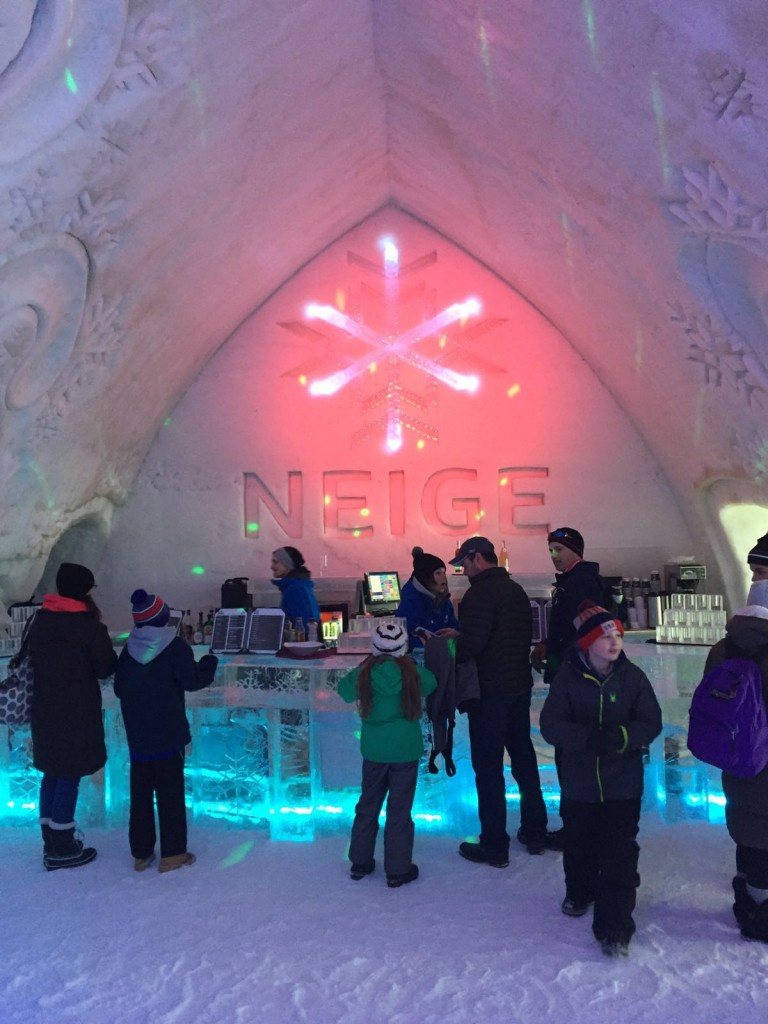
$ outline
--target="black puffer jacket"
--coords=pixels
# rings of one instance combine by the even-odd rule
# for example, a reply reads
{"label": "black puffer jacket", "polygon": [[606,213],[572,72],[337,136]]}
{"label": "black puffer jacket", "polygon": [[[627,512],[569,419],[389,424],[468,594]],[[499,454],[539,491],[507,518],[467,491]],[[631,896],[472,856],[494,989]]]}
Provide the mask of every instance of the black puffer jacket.
{"label": "black puffer jacket", "polygon": [[[29,647],[34,673],[34,690],[31,713],[31,724],[34,766],[40,771],[58,777],[77,778],[97,772],[106,762],[100,679],[105,679],[115,671],[117,658],[106,627],[89,613],[81,603],[47,594],[42,608],[36,615],[29,634]],[[80,607],[80,611],[65,610]]]}
{"label": "black puffer jacket", "polygon": [[553,590],[552,604],[546,644],[546,652],[547,662],[545,667],[544,680],[549,685],[562,664],[566,650],[575,639],[576,629],[574,622],[578,612],[579,605],[585,600],[591,600],[600,606],[604,598],[604,586],[602,578],[599,574],[599,564],[592,561],[578,561],[568,571],[556,574]]}
{"label": "black puffer jacket", "polygon": [[190,646],[167,628],[144,626],[133,630],[119,658],[113,689],[120,700],[131,760],[150,760],[169,756],[183,749],[191,740],[190,730],[185,711],[185,692],[199,690],[212,683],[219,659],[210,654],[204,655],[197,664]]}
{"label": "black puffer jacket", "polygon": [[[560,750],[558,773],[563,797],[592,803],[639,798],[643,791],[642,748],[647,747],[662,730],[662,714],[651,684],[641,669],[628,660],[622,652],[609,675],[602,682],[582,659],[577,647],[567,651],[565,662],[553,681],[540,715],[540,729],[545,740]],[[600,733],[612,727],[623,726],[626,730],[626,749],[599,754]]]}
{"label": "black puffer jacket", "polygon": [[506,569],[494,566],[470,578],[470,586],[459,606],[459,625],[461,632],[456,641],[456,656],[459,663],[475,658],[482,697],[519,695],[532,688],[532,676],[529,658],[532,632],[532,620],[530,602],[523,588],[510,578]]}
{"label": "black puffer jacket", "polygon": [[[740,778],[726,772],[722,774],[723,789],[726,797],[726,822],[730,836],[737,844],[768,851],[768,766],[752,779]],[[729,658],[742,657],[755,660],[761,672],[763,697],[768,705],[768,619],[758,614],[746,614],[755,610],[753,605],[736,613],[728,623],[726,628],[727,638],[718,642],[709,653],[705,667],[705,673]]]}

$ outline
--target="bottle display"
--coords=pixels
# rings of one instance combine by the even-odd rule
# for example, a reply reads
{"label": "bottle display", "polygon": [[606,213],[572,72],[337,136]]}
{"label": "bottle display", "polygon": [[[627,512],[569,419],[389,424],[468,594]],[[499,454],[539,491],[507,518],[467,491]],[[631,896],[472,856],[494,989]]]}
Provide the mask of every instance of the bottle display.
{"label": "bottle display", "polygon": [[[453,566],[453,570],[454,574],[463,574],[463,566],[459,565],[457,566]],[[457,558],[459,556],[460,548],[460,543],[457,543],[454,554],[454,558]]]}
{"label": "bottle display", "polygon": [[498,558],[498,563],[500,567],[508,571],[508,567],[509,561],[505,542],[506,541],[502,540]]}
{"label": "bottle display", "polygon": [[214,609],[209,609],[208,616],[203,626],[203,643],[209,645],[210,645],[213,631],[214,613]]}

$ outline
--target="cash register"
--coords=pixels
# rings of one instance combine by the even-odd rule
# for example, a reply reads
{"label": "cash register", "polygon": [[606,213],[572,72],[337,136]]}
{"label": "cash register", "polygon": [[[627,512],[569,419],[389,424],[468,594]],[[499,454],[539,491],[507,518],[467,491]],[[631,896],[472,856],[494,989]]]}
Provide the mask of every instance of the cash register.
{"label": "cash register", "polygon": [[358,598],[356,603],[358,612],[364,614],[368,613],[377,616],[393,615],[400,603],[400,584],[398,572],[394,571],[365,572],[362,582],[358,582]]}

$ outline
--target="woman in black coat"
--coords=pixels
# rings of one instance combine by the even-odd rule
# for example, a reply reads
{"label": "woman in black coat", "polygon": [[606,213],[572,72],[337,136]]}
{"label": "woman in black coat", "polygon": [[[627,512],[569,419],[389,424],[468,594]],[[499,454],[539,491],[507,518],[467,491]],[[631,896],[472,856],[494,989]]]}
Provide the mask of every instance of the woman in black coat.
{"label": "woman in black coat", "polygon": [[44,847],[44,865],[49,870],[86,864],[96,856],[96,849],[86,847],[75,835],[75,812],[80,778],[100,770],[106,761],[100,680],[114,674],[117,659],[108,631],[101,621],[101,613],[89,595],[95,584],[92,572],[84,566],[62,562],[56,578],[57,594],[47,594],[30,628],[29,648],[34,674],[34,690],[31,713],[31,724],[34,766],[43,773],[39,805]]}

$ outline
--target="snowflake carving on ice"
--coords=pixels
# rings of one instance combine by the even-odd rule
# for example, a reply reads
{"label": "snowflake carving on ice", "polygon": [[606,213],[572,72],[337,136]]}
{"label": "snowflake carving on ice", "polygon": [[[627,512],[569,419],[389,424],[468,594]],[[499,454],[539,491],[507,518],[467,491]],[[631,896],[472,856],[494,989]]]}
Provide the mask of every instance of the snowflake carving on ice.
{"label": "snowflake carving on ice", "polygon": [[[437,429],[417,416],[428,411],[429,403],[425,397],[403,383],[402,376],[406,369],[417,370],[429,389],[442,385],[454,391],[472,393],[480,386],[477,373],[463,373],[444,364],[449,355],[463,355],[461,341],[473,339],[502,322],[496,319],[475,320],[482,308],[478,299],[469,297],[419,321],[406,329],[401,329],[400,316],[408,298],[401,293],[401,279],[435,261],[436,253],[428,254],[401,268],[398,248],[392,239],[383,239],[380,244],[383,255],[382,267],[354,253],[348,254],[350,263],[384,280],[382,322],[374,327],[361,316],[356,318],[336,306],[309,303],[304,310],[306,320],[319,325],[311,326],[305,322],[281,323],[283,327],[321,350],[318,357],[307,363],[294,367],[284,375],[298,378],[307,385],[309,394],[318,397],[333,396],[355,381],[362,381],[374,369],[385,383],[363,402],[363,412],[382,409],[382,414],[371,420],[353,434],[353,442],[360,443],[374,436],[384,435],[386,449],[391,452],[401,450],[405,429],[424,440],[437,441],[439,436]],[[339,335],[362,348],[361,354],[339,361]],[[427,355],[419,346],[429,340],[438,340],[438,354]],[[489,372],[501,372],[501,368],[489,362],[473,360]],[[338,367],[327,374],[329,363]]]}

